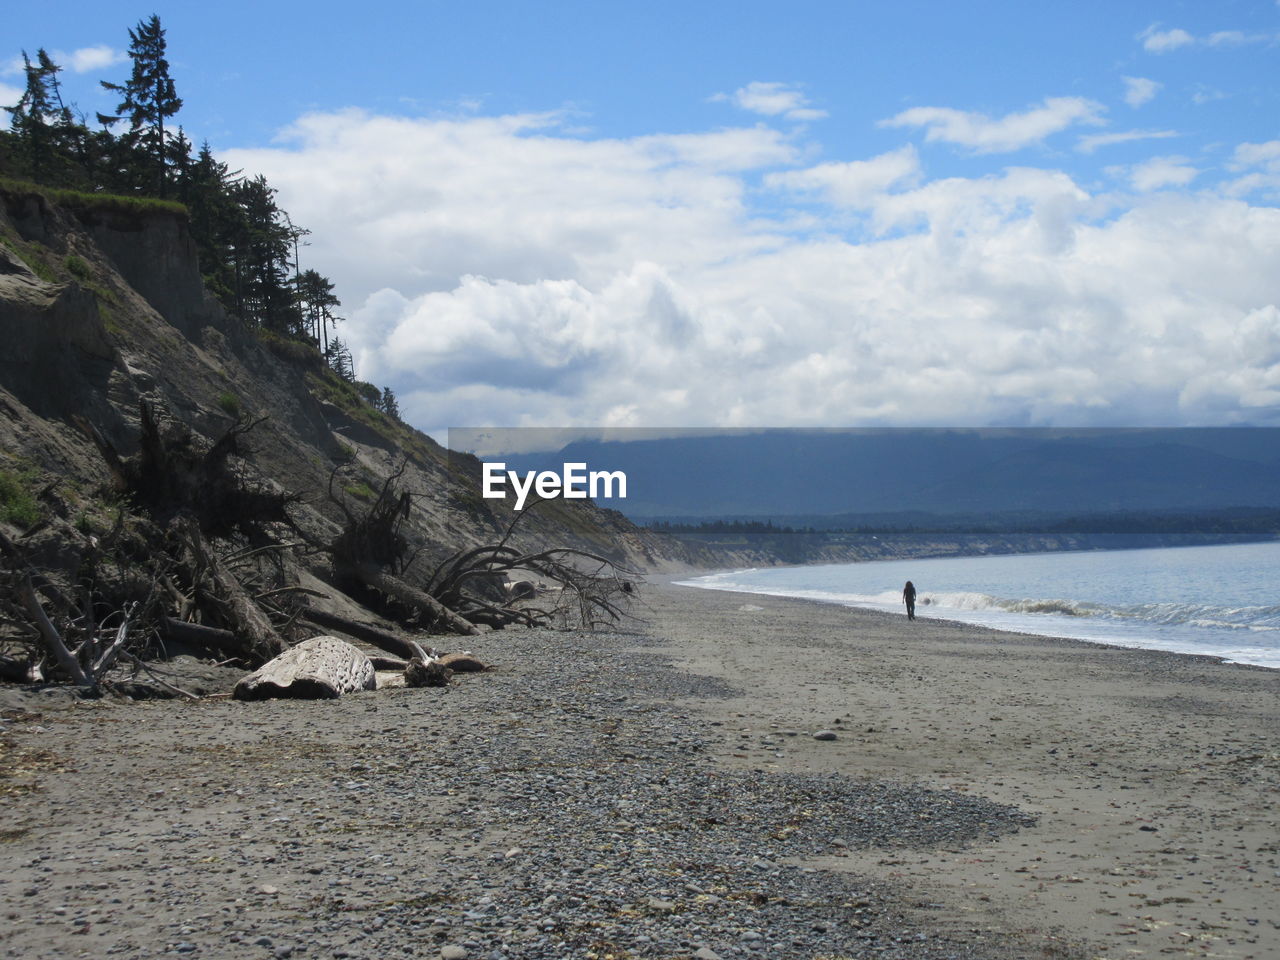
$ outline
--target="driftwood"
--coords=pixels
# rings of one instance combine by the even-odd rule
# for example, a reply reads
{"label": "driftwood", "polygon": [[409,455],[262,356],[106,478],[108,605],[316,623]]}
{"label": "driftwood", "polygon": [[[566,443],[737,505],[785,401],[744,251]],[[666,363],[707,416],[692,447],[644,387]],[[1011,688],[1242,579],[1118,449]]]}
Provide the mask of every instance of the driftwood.
{"label": "driftwood", "polygon": [[[338,631],[359,640],[363,640],[393,654],[404,661],[417,657],[427,659],[431,651],[424,651],[422,647],[415,642],[367,624],[324,611],[306,608],[299,615],[299,619],[318,626]],[[403,669],[403,662],[395,669]]]}
{"label": "driftwood", "polygon": [[376,689],[376,678],[374,668],[368,657],[351,644],[333,636],[321,636],[306,640],[277,657],[237,683],[233,696],[239,700],[259,700],[273,698],[332,699],[350,692]]}
{"label": "driftwood", "polygon": [[168,640],[216,651],[234,656],[243,655],[243,645],[233,631],[180,621],[170,617],[164,617],[161,621],[162,636]]}
{"label": "driftwood", "polygon": [[30,577],[24,575],[21,585],[21,594],[23,602],[35,622],[44,646],[74,683],[81,686],[92,686],[94,682],[67,647],[63,639],[46,614],[37,596]]}
{"label": "driftwood", "polygon": [[489,667],[470,653],[458,652],[443,655],[437,658],[436,662],[456,673],[477,672],[488,671]]}
{"label": "driftwood", "polygon": [[239,643],[238,652],[258,662],[265,662],[285,651],[288,647],[259,605],[251,598],[228,568],[208,548],[197,526],[188,520],[175,521],[203,575],[209,580],[210,591],[219,603],[223,614]]}
{"label": "driftwood", "polygon": [[432,624],[458,634],[475,635],[481,631],[466,618],[447,607],[433,596],[410,585],[372,564],[365,563],[348,567],[347,572],[363,584],[420,611]]}
{"label": "driftwood", "polygon": [[445,687],[449,685],[453,671],[436,660],[425,661],[415,658],[408,663],[405,669],[405,684],[409,687]]}

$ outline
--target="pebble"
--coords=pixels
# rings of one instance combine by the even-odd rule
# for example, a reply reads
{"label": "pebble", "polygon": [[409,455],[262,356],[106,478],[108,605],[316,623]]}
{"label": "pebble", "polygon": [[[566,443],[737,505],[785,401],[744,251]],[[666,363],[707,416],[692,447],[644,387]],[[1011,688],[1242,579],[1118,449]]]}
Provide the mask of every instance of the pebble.
{"label": "pebble", "polygon": [[819,741],[835,741],[838,737],[836,732],[829,730],[823,730],[813,733],[813,739]]}
{"label": "pebble", "polygon": [[[943,790],[839,776],[721,769],[703,751],[742,730],[682,714],[682,700],[739,696],[721,681],[676,671],[665,657],[646,649],[666,642],[646,635],[507,631],[467,639],[502,669],[458,685],[446,700],[411,688],[330,701],[254,705],[250,726],[244,704],[202,704],[209,722],[193,726],[187,713],[165,705],[147,714],[187,750],[215,748],[175,764],[163,747],[127,757],[139,777],[168,775],[167,791],[125,841],[104,833],[103,863],[128,857],[137,879],[84,862],[85,881],[108,880],[143,904],[111,956],[131,960],[157,955],[144,944],[172,942],[174,932],[209,956],[226,956],[230,942],[252,960],[251,944],[309,956],[370,960],[414,954],[449,960],[559,960],[609,952],[642,960],[661,958],[807,960],[817,955],[970,960],[1000,956],[1000,948],[943,934],[919,941],[925,919],[899,912],[899,890],[860,877],[793,865],[838,849],[886,851],[958,846],[1011,832],[1033,821],[1014,808]],[[137,780],[119,777],[103,789],[102,811],[129,809]],[[70,890],[66,902],[79,914],[110,895]],[[38,864],[12,882],[15,895],[43,881]],[[757,731],[749,738],[773,745],[804,730]],[[85,751],[83,764],[110,763],[110,751]],[[223,791],[230,807],[209,806],[214,791]],[[274,885],[255,873],[270,861]],[[54,850],[55,863],[80,849]],[[859,904],[855,927],[846,904]],[[283,763],[279,742],[291,745]]]}

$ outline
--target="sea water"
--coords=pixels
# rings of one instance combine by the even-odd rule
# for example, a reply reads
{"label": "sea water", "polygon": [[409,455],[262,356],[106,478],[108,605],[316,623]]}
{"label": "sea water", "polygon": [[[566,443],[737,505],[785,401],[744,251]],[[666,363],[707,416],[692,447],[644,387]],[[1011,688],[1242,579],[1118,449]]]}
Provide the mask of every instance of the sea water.
{"label": "sea water", "polygon": [[685,585],[750,593],[807,598],[850,606],[904,612],[901,590],[908,579],[917,587],[917,616],[943,618],[1021,632],[1088,640],[1107,644],[1222,657],[1233,662],[1280,668],[1280,541],[1251,544],[884,561],[744,570],[718,573],[686,581]]}

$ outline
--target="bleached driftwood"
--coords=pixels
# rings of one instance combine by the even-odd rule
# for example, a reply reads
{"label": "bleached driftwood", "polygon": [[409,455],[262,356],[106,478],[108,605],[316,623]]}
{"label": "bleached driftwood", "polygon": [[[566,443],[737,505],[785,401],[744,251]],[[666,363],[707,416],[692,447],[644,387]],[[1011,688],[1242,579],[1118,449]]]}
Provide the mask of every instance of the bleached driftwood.
{"label": "bleached driftwood", "polygon": [[234,697],[239,700],[259,700],[273,698],[331,699],[350,692],[375,689],[376,679],[373,664],[365,654],[349,643],[333,636],[319,636],[305,641],[281,654],[241,680],[235,687]]}

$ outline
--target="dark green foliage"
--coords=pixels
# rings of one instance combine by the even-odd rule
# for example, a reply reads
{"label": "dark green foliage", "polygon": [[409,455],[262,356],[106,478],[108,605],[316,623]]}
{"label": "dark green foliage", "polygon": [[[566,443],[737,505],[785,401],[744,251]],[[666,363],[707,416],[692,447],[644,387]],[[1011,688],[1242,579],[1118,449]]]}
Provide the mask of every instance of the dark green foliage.
{"label": "dark green foliage", "polygon": [[169,75],[169,65],[165,56],[166,48],[165,31],[154,13],[149,19],[138,23],[137,30],[129,30],[132,73],[124,85],[101,81],[105,89],[120,94],[122,98],[115,115],[97,114],[99,122],[109,127],[123,119],[128,119],[129,129],[120,139],[132,149],[140,150],[149,160],[148,167],[143,173],[145,187],[165,196],[168,183],[168,158],[169,144],[165,132],[165,120],[175,115],[184,103],[176,94],[174,82]]}
{"label": "dark green foliage", "polygon": [[382,393],[381,399],[378,405],[380,410],[389,417],[397,421],[400,421],[400,412],[397,399],[390,387],[384,387]]}
{"label": "dark green foliage", "polygon": [[339,338],[335,338],[330,342],[327,357],[330,368],[343,380],[350,384],[354,384],[356,380],[355,370],[351,354],[345,343]]}
{"label": "dark green foliage", "polygon": [[296,293],[299,307],[307,329],[307,333],[327,354],[329,339],[329,328],[339,320],[332,312],[333,307],[340,306],[341,302],[333,293],[334,284],[314,270],[309,269],[298,276],[296,282]]}
{"label": "dark green foliage", "polygon": [[371,383],[363,381],[356,381],[355,384],[357,391],[364,400],[376,408],[380,407],[381,396],[381,392],[378,387]]}
{"label": "dark green foliage", "polygon": [[[246,178],[215,159],[206,142],[197,153],[182,127],[175,133],[165,124],[182,109],[166,56],[166,38],[158,17],[153,15],[129,31],[132,72],[124,83],[102,83],[105,88],[121,96],[115,115],[97,115],[105,128],[90,132],[83,117],[62,102],[57,76],[60,69],[41,48],[34,63],[24,54],[26,89],[18,104],[10,109],[10,130],[0,132],[0,191],[19,197],[36,194],[82,215],[113,214],[148,216],[161,212],[187,217],[207,285],[229,311],[290,343],[308,346],[317,363],[337,360],[347,379],[355,379],[349,352],[331,354],[329,338],[339,300],[333,293],[333,283],[313,270],[300,272],[297,257],[300,238],[306,235],[275,202],[275,191],[263,177]],[[117,136],[110,128],[124,126]]]}
{"label": "dark green foliage", "polygon": [[42,47],[37,53],[37,62],[33,64],[24,50],[22,55],[25,80],[25,91],[15,106],[3,108],[11,115],[11,126],[16,139],[16,165],[19,171],[40,180],[56,177],[67,162],[66,149],[69,143],[72,125],[70,112],[62,103],[57,75],[60,70]]}

